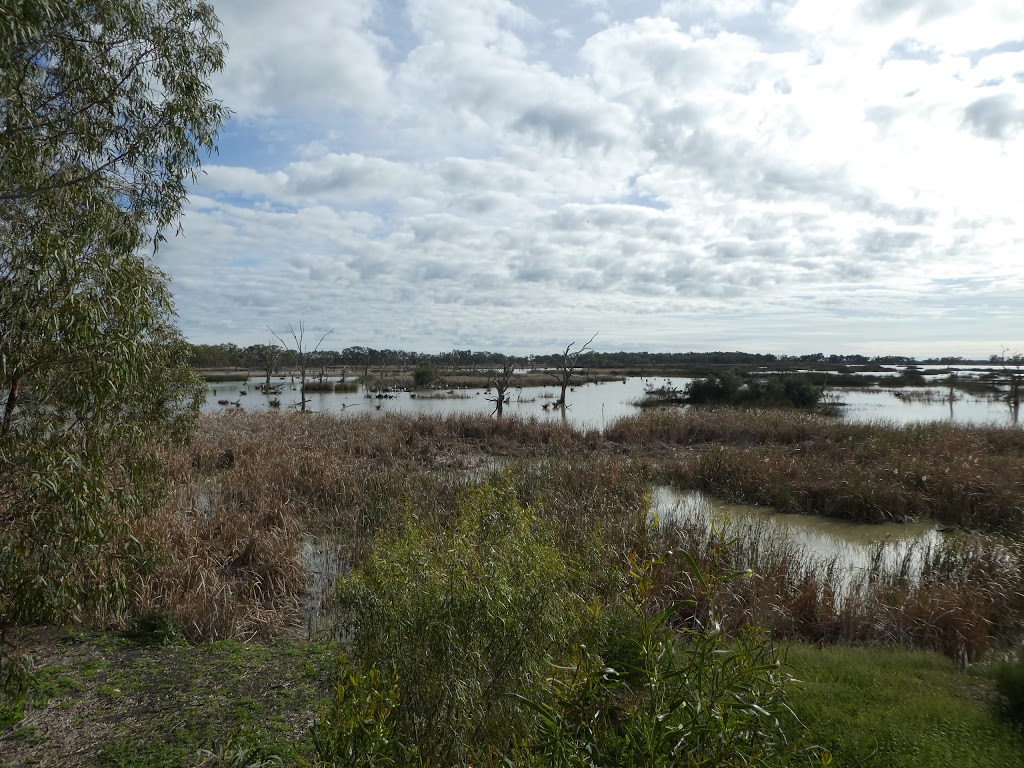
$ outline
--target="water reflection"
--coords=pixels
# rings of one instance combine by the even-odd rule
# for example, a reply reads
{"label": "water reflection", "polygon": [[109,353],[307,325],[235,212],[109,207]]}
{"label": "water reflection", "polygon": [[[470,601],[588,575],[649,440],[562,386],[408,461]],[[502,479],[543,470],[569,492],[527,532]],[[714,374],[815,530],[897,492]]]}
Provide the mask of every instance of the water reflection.
{"label": "water reflection", "polygon": [[831,398],[842,404],[841,413],[844,420],[855,422],[890,421],[901,424],[936,421],[951,421],[956,423],[1013,426],[1019,423],[1013,410],[1008,407],[1005,400],[992,397],[979,397],[955,392],[951,399],[945,388],[908,388],[904,389],[850,389],[829,391]]}
{"label": "water reflection", "polygon": [[[1019,425],[1019,410],[1009,407],[1006,399],[973,396],[958,392],[951,399],[946,388],[901,388],[827,389],[825,400],[841,404],[839,412],[844,420],[856,422],[887,421],[898,423],[945,421],[974,424]],[[640,413],[635,403],[642,399],[647,385],[682,389],[691,379],[682,377],[664,378],[630,377],[620,381],[579,385],[567,393],[568,407],[563,411],[554,405],[559,391],[557,385],[510,389],[503,413],[524,418],[563,420],[580,429],[603,429],[618,419]],[[334,413],[396,412],[416,414],[494,414],[493,393],[483,388],[384,393],[368,392],[361,386],[354,392],[307,392],[307,410]],[[273,383],[281,388],[278,394],[263,394],[258,382],[220,382],[209,385],[202,411],[212,413],[240,410],[285,412],[299,408],[300,397],[297,384],[276,378]]]}
{"label": "water reflection", "polygon": [[749,535],[753,532],[765,539],[779,537],[796,545],[801,551],[807,564],[835,562],[848,579],[858,572],[867,571],[874,563],[897,569],[907,557],[911,573],[919,571],[924,551],[941,543],[943,536],[932,523],[884,524],[858,524],[821,516],[782,514],[768,508],[722,502],[698,491],[682,492],[662,485],[652,493],[652,510],[663,520],[697,521],[709,527],[714,523],[727,525],[726,530],[734,536]]}
{"label": "water reflection", "polygon": [[[670,386],[681,388],[691,379],[681,377],[655,380],[642,377],[630,377],[624,380],[578,385],[567,393],[568,408],[563,409],[553,406],[560,392],[557,385],[510,389],[503,413],[521,417],[565,421],[580,429],[603,429],[619,418],[640,413],[635,403],[642,398],[648,383],[661,386],[667,381]],[[446,415],[453,414],[492,414],[494,410],[493,393],[483,388],[384,393],[378,393],[361,388],[356,392],[307,392],[307,410],[335,413],[400,413]],[[208,414],[237,410],[264,411],[273,410],[269,403],[275,397],[281,401],[276,409],[285,412],[296,409],[300,399],[298,387],[289,381],[274,381],[284,385],[281,394],[272,396],[261,393],[258,382],[219,382],[209,386],[202,410]]]}

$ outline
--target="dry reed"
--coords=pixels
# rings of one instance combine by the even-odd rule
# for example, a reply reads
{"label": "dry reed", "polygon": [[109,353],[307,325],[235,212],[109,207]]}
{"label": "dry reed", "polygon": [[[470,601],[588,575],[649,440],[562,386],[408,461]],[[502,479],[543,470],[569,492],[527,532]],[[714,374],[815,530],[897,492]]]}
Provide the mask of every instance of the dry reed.
{"label": "dry reed", "polygon": [[[330,540],[342,570],[361,559],[377,532],[416,519],[441,527],[450,523],[461,491],[495,470],[506,472],[521,503],[557,520],[562,550],[575,559],[616,557],[646,542],[663,549],[685,549],[707,567],[753,570],[754,577],[726,582],[727,629],[752,621],[783,635],[819,641],[883,642],[935,648],[962,660],[975,660],[990,647],[1014,639],[1024,617],[1021,553],[1017,545],[986,538],[969,545],[951,543],[915,555],[923,567],[909,570],[880,557],[872,573],[851,576],[835,562],[819,561],[766,529],[718,532],[703,521],[675,521],[653,539],[644,536],[651,483],[670,481],[681,488],[700,488],[731,499],[857,519],[899,519],[928,516],[979,529],[1020,530],[1024,436],[1019,430],[922,426],[849,425],[802,413],[724,410],[682,413],[652,412],[618,422],[603,434],[545,420],[475,416],[229,414],[205,417],[192,446],[167,455],[167,473],[175,490],[159,513],[139,524],[135,535],[158,545],[164,557],[139,590],[142,612],[173,615],[189,637],[262,636],[295,628],[308,583],[301,556],[301,534],[310,532]],[[664,600],[701,596],[682,569],[663,568],[660,592]]]}

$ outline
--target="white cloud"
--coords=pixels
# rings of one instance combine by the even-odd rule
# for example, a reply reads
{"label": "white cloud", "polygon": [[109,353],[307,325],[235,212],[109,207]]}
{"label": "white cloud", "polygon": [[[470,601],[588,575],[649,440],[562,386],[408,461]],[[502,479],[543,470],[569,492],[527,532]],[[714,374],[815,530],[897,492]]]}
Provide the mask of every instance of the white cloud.
{"label": "white cloud", "polygon": [[242,117],[280,115],[294,109],[306,114],[322,115],[344,109],[383,110],[389,105],[389,75],[381,60],[381,51],[388,43],[369,29],[375,5],[374,0],[347,0],[343,4],[330,0],[308,0],[299,7],[276,0],[217,0],[215,7],[230,47],[226,69],[216,80],[217,94]]}
{"label": "white cloud", "polygon": [[[497,0],[412,0],[405,4],[314,2],[308,15],[285,12],[280,4],[216,1],[232,48],[221,91],[243,115],[260,120],[232,125],[231,144],[198,185],[185,223],[187,239],[170,242],[159,258],[173,277],[185,332],[204,340],[260,341],[260,327],[304,318],[347,329],[354,343],[425,349],[451,348],[455,337],[521,352],[591,328],[608,347],[714,348],[738,344],[762,351],[799,352],[825,338],[838,351],[934,339],[940,326],[960,345],[951,354],[988,354],[985,344],[1024,298],[1018,260],[1024,241],[1017,191],[1024,172],[1024,47],[1006,36],[1024,13],[1015,3],[873,2],[646,2],[646,17],[631,13],[634,3],[587,0],[556,8]],[[594,25],[595,12],[616,20]]]}

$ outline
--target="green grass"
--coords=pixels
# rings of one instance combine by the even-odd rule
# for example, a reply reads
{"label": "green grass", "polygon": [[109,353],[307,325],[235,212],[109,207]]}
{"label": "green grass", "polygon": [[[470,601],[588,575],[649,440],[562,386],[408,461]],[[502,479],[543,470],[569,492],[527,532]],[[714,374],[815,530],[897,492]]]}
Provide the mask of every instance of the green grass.
{"label": "green grass", "polygon": [[992,684],[984,672],[960,672],[952,662],[936,654],[897,650],[793,645],[788,657],[794,676],[802,683],[792,685],[787,697],[794,712],[807,727],[805,738],[832,751],[835,767],[862,766],[873,768],[956,768],[1024,766],[1024,736],[998,717],[994,702]]}
{"label": "green grass", "polygon": [[[44,660],[28,700],[25,719],[13,727],[0,728],[0,766],[7,768],[41,764],[75,767],[168,768],[202,764],[204,749],[215,758],[204,765],[252,765],[275,755],[283,765],[296,765],[313,753],[306,731],[329,688],[328,679],[335,665],[332,652],[324,645],[284,640],[267,643],[216,642],[199,645],[152,645],[108,633],[69,638],[65,635],[38,637],[30,644]],[[244,752],[247,758],[240,763],[230,762]]]}

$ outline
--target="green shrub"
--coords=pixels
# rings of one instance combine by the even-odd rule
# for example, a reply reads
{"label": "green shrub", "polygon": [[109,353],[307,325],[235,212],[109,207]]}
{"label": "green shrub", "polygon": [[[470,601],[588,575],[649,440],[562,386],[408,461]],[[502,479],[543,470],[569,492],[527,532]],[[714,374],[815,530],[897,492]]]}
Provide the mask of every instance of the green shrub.
{"label": "green shrub", "polygon": [[1019,725],[1024,725],[1024,662],[1018,660],[999,665],[995,670],[996,688],[1000,695],[1003,713],[1010,720]]}
{"label": "green shrub", "polygon": [[[783,702],[784,686],[790,679],[779,662],[776,647],[767,635],[749,626],[732,639],[724,635],[713,603],[705,608],[699,618],[693,615],[696,604],[688,600],[656,615],[651,611],[651,592],[666,556],[644,559],[630,553],[627,586],[616,605],[604,613],[605,626],[613,631],[604,635],[595,650],[580,645],[573,664],[560,666],[550,677],[546,701],[523,701],[541,717],[540,738],[517,762],[560,767],[581,766],[699,766],[780,765],[785,758],[798,762],[814,759],[815,752],[789,749],[779,719],[787,711]],[[690,557],[681,553],[705,593],[714,593],[716,578],[702,573]],[[691,617],[682,630],[671,627],[684,607]]]}
{"label": "green shrub", "polygon": [[[784,759],[802,761],[808,756],[789,749],[779,723],[787,677],[769,635],[747,625],[730,637],[714,600],[723,583],[737,577],[723,560],[709,563],[707,575],[685,553],[575,559],[562,550],[552,522],[520,504],[508,475],[466,492],[446,529],[411,519],[397,530],[379,534],[367,559],[337,585],[339,632],[350,647],[337,685],[313,732],[320,759],[330,765],[410,765],[667,766],[781,765]],[[662,609],[666,559],[686,560],[699,598]],[[657,538],[639,533],[637,552],[657,551]],[[609,561],[617,562],[620,589],[609,589]]]}
{"label": "green shrub", "polygon": [[427,387],[439,381],[441,377],[437,367],[428,364],[419,366],[414,370],[413,377],[415,387],[420,388]]}
{"label": "green shrub", "polygon": [[822,392],[809,378],[802,376],[751,377],[744,381],[734,372],[728,371],[720,374],[712,374],[705,378],[692,380],[686,387],[686,397],[692,404],[703,404],[738,405],[770,407],[774,406],[812,408],[819,402]]}
{"label": "green shrub", "polygon": [[584,614],[578,574],[557,546],[554,528],[518,504],[509,483],[471,489],[461,500],[458,517],[448,531],[432,530],[413,520],[397,533],[379,535],[369,558],[358,571],[340,581],[337,590],[341,636],[351,642],[351,658],[364,669],[376,668],[398,680],[398,703],[391,713],[397,739],[416,747],[425,762],[442,765],[470,762],[483,750],[507,751],[516,736],[529,730],[530,713],[508,695],[536,696],[540,691],[550,660],[577,635]]}
{"label": "green shrub", "polygon": [[693,380],[686,385],[685,396],[692,404],[721,404],[733,402],[741,385],[740,377],[730,370],[720,374],[711,374],[707,377]]}
{"label": "green shrub", "polygon": [[399,688],[396,676],[384,674],[374,666],[365,671],[352,664],[344,655],[340,658],[341,669],[328,702],[321,711],[312,731],[314,745],[320,757],[336,768],[387,768],[415,764],[415,751],[406,749],[394,736],[395,719],[393,715],[399,703]]}

